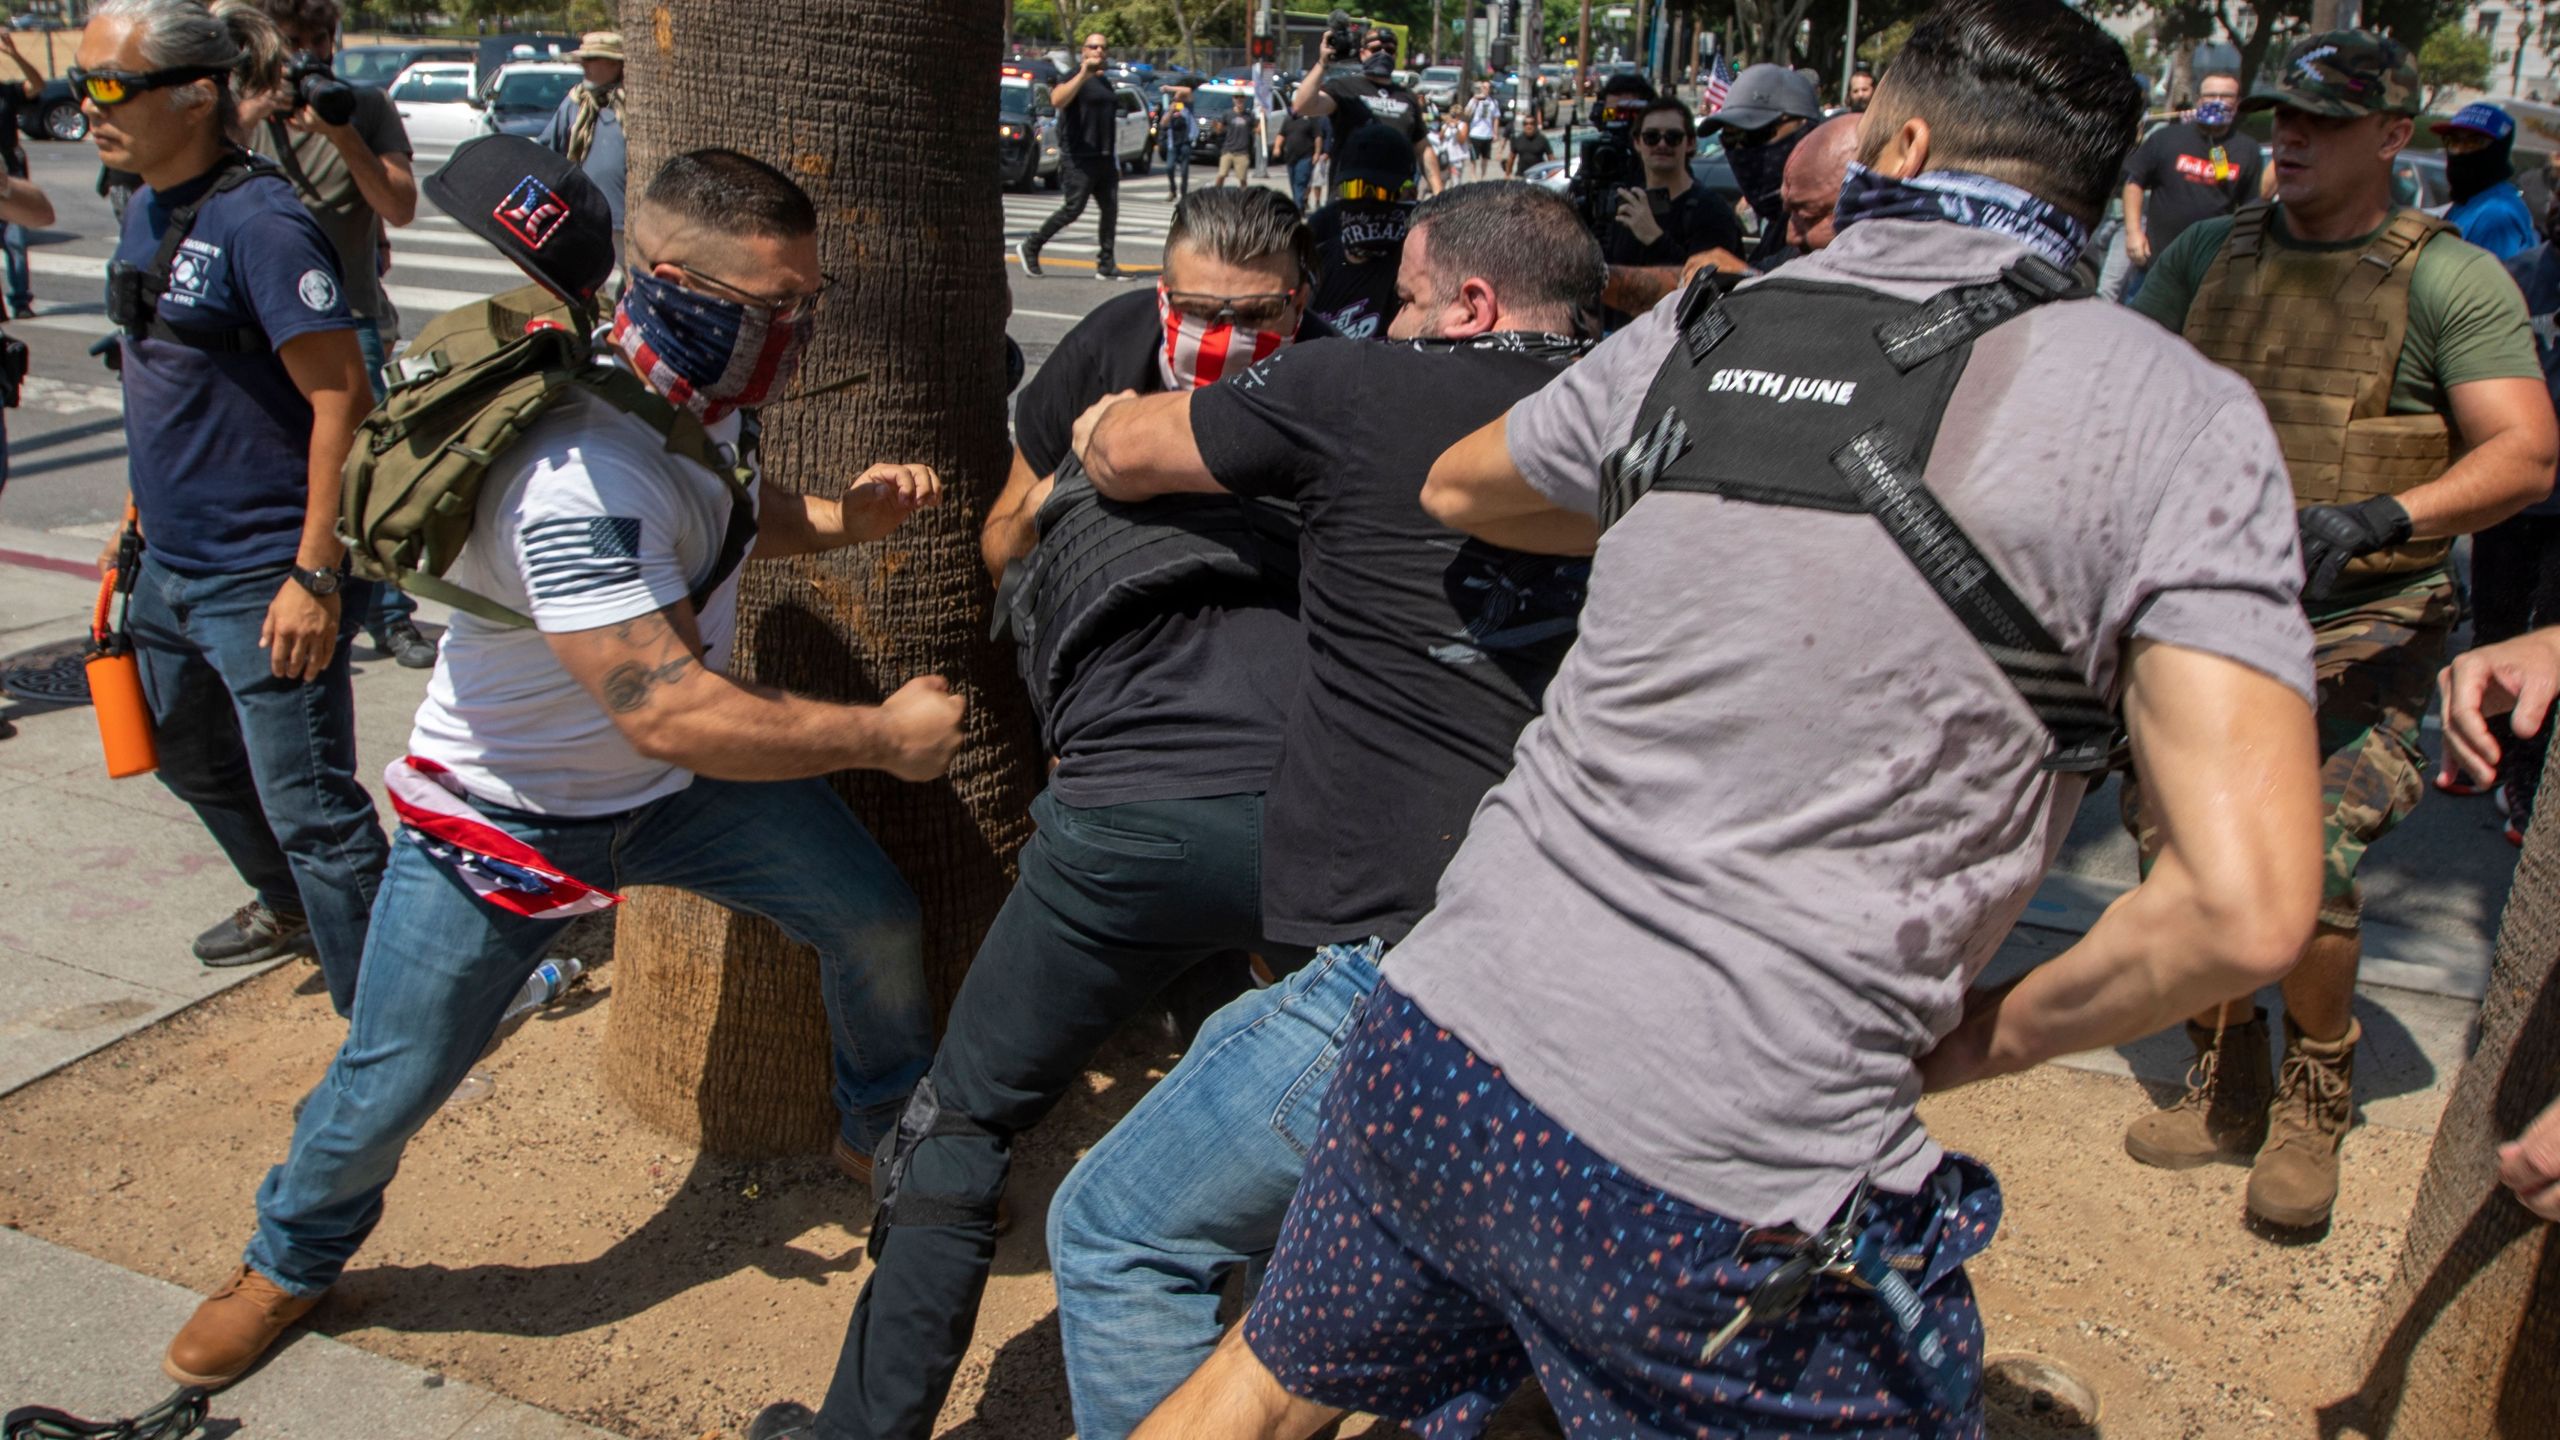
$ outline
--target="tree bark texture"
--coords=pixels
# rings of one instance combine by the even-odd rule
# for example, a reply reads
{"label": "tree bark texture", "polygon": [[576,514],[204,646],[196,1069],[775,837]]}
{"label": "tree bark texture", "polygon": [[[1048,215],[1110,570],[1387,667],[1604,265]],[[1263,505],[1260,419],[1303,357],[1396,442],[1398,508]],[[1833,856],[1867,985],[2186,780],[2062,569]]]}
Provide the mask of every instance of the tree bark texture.
{"label": "tree bark texture", "polygon": [[2369,1340],[2365,1376],[2357,1392],[2323,1411],[2323,1434],[2415,1440],[2523,1440],[2554,1434],[2554,1396],[2560,1396],[2560,1244],[2552,1243],[2553,1226],[2534,1217],[2497,1181],[2496,1147],[2518,1135],[2560,1092],[2560,917],[2560,784],[2545,780],[2505,912],[2474,1053],[2464,1065],[2441,1119],[2404,1241],[2400,1265]]}
{"label": "tree bark texture", "polygon": [[[919,673],[944,673],[969,702],[967,742],[947,780],[913,785],[868,772],[835,781],[920,896],[927,981],[941,1015],[1004,894],[1040,775],[1031,722],[1009,652],[987,638],[991,588],[978,554],[977,530],[1007,471],[1002,223],[992,144],[1003,0],[839,0],[816,6],[781,0],[624,0],[632,200],[667,156],[704,145],[734,147],[790,172],[818,203],[823,268],[836,278],[798,383],[806,388],[866,374],[858,386],[771,407],[765,423],[764,474],[786,490],[834,495],[873,460],[924,461],[944,477],[944,498],[885,542],[814,558],[747,565],[739,591],[738,672],[803,694],[870,703]],[[725,1155],[779,1154],[824,1148],[835,1127],[815,958],[769,924],[675,892],[642,893],[621,919],[606,1061],[607,1086],[651,1124]],[[806,884],[829,884],[830,856],[805,856]]]}

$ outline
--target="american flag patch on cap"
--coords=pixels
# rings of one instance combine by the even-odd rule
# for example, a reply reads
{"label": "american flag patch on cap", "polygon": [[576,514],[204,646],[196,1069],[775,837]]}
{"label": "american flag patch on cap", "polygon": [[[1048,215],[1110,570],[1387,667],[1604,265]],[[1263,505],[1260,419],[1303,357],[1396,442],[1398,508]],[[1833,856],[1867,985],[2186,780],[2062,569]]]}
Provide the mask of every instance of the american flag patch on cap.
{"label": "american flag patch on cap", "polygon": [[539,179],[529,175],[524,177],[493,212],[493,217],[508,231],[538,252],[569,217],[570,211],[566,203]]}

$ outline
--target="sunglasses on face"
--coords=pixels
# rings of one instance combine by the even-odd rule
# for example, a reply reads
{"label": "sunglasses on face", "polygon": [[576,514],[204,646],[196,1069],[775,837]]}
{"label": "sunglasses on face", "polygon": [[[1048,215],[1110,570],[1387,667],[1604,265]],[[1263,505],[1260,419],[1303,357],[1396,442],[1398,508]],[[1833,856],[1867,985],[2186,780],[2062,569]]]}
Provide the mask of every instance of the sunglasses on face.
{"label": "sunglasses on face", "polygon": [[810,291],[779,299],[757,294],[698,270],[682,261],[645,262],[633,254],[628,261],[636,271],[653,271],[657,264],[670,264],[684,277],[687,287],[765,311],[773,323],[788,325],[815,315],[835,281],[833,276],[821,273],[818,285]]}
{"label": "sunglasses on face", "polygon": [[1265,327],[1283,318],[1299,291],[1294,290],[1241,295],[1221,295],[1199,292],[1164,291],[1165,299],[1171,307],[1210,324],[1239,324],[1254,328]]}
{"label": "sunglasses on face", "polygon": [[1647,129],[1639,132],[1638,138],[1641,143],[1659,147],[1677,147],[1684,138],[1684,133],[1678,130]]}
{"label": "sunglasses on face", "polygon": [[1335,198],[1352,201],[1379,201],[1392,202],[1412,199],[1411,184],[1393,187],[1366,180],[1351,179],[1340,182],[1335,186]]}
{"label": "sunglasses on face", "polygon": [[1739,145],[1747,148],[1756,147],[1770,143],[1774,140],[1779,125],[1784,122],[1780,119],[1753,130],[1743,131],[1728,129],[1725,138],[1728,146]]}
{"label": "sunglasses on face", "polygon": [[121,104],[146,91],[224,75],[228,67],[197,66],[175,67],[145,72],[133,72],[111,69],[86,69],[76,66],[66,69],[65,76],[75,93],[102,108]]}

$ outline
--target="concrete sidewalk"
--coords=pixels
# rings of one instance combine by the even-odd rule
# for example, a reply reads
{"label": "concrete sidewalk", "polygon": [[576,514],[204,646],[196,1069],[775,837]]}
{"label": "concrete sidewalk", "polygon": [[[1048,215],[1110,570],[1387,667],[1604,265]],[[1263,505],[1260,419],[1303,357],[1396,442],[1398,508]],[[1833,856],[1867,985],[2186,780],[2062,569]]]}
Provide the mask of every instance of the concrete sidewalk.
{"label": "concrete sidewalk", "polygon": [[[14,1300],[0,1309],[0,1410],[39,1403],[95,1422],[130,1417],[168,1396],[174,1387],[158,1368],[159,1345],[190,1315],[199,1297],[181,1288],[0,1228],[0,1285]],[[618,1440],[613,1435],[458,1381],[374,1355],[315,1333],[293,1336],[258,1370],[213,1398],[204,1436],[269,1440]]]}

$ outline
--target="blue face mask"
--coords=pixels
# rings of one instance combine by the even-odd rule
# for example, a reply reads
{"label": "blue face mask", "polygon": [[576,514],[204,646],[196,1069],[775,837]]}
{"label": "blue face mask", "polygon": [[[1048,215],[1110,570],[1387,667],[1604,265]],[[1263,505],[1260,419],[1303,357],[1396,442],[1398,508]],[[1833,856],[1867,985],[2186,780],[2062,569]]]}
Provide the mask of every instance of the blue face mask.
{"label": "blue face mask", "polygon": [[762,405],[787,387],[814,326],[814,315],[804,306],[787,313],[704,294],[635,268],[615,314],[609,338],[629,362],[664,398],[694,411],[708,425],[734,410]]}
{"label": "blue face mask", "polygon": [[2231,101],[2215,99],[2200,101],[2193,111],[2194,123],[2209,128],[2220,128],[2232,124],[2236,117],[2236,105]]}

